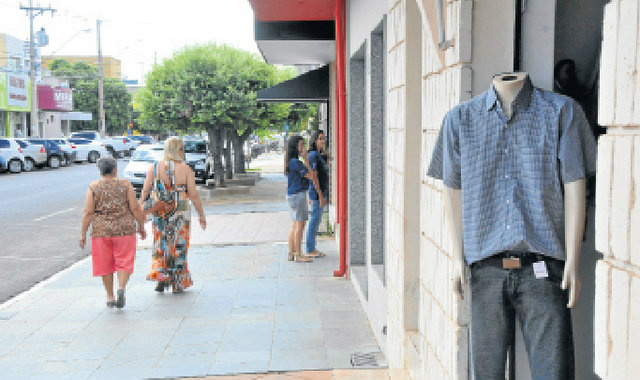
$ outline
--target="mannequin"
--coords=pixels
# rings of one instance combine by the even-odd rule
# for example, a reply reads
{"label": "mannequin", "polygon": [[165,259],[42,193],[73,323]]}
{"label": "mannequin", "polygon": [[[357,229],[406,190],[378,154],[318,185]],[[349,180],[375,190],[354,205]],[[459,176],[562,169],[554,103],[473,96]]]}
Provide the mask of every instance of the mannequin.
{"label": "mannequin", "polygon": [[[583,111],[575,101],[565,96],[534,88],[526,72],[496,74],[488,91],[456,106],[445,115],[427,174],[444,182],[444,206],[449,224],[454,270],[452,287],[459,298],[465,297],[465,288],[471,292],[471,352],[475,379],[503,378],[510,335],[519,320],[523,333],[533,379],[570,380],[574,378],[573,342],[570,310],[576,303],[580,290],[578,266],[585,219],[585,177],[595,173],[596,144]],[[472,280],[467,289],[467,278]]]}
{"label": "mannequin", "polygon": [[[578,298],[581,287],[578,271],[579,258],[584,230],[584,226],[586,214],[585,180],[581,179],[564,185],[565,228],[566,250],[567,258],[563,274],[562,289],[569,290],[569,301],[566,307],[573,308]],[[464,258],[462,220],[461,190],[444,186],[444,197],[445,211],[450,225],[449,230],[452,243],[452,254],[455,259],[453,283],[453,287],[459,299],[464,298],[463,289],[466,284],[469,271]],[[499,74],[494,77],[492,82],[498,96],[502,108],[509,120],[512,116],[512,104],[522,87],[527,76],[525,72]]]}

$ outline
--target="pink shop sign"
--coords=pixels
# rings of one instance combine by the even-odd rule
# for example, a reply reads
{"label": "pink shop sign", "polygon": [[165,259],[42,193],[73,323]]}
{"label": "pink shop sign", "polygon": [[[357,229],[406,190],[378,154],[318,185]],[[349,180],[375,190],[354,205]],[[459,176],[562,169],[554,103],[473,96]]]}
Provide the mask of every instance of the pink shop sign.
{"label": "pink shop sign", "polygon": [[38,85],[38,108],[44,110],[67,111],[73,111],[72,91],[70,88],[60,87],[52,87],[44,85]]}

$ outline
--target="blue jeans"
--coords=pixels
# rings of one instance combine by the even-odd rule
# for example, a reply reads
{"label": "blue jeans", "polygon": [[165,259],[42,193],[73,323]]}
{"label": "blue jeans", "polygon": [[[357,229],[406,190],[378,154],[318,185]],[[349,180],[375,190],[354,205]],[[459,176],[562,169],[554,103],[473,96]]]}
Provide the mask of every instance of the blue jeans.
{"label": "blue jeans", "polygon": [[[503,269],[501,257],[493,256],[472,264],[470,285],[471,289],[471,349],[473,372],[477,380],[505,379],[505,367],[509,338],[514,331],[516,317],[520,323],[527,352],[533,380],[574,380],[574,359],[572,330],[570,310],[566,305],[568,301],[567,291],[560,289],[565,262],[549,258],[544,258],[548,274],[547,278],[536,278],[530,262],[517,269]],[[524,257],[532,253],[512,253],[517,257]],[[529,261],[539,261],[543,256],[535,255],[535,259]]]}
{"label": "blue jeans", "polygon": [[322,216],[323,209],[320,205],[319,200],[311,200],[311,211],[309,220],[308,225],[306,241],[306,249],[307,253],[315,252],[316,248],[316,238],[319,226]]}

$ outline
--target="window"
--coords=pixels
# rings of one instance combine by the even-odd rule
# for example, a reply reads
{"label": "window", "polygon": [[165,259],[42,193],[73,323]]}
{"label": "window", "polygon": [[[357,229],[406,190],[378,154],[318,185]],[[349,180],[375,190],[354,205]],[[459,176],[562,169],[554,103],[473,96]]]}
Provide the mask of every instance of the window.
{"label": "window", "polygon": [[10,148],[10,142],[8,140],[4,139],[0,139],[0,148]]}

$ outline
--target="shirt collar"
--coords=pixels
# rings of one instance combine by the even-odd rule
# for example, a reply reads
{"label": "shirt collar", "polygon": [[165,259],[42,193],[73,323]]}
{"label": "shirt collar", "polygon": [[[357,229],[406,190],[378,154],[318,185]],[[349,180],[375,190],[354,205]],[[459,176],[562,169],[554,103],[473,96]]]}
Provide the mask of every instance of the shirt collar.
{"label": "shirt collar", "polygon": [[[513,109],[516,110],[523,108],[528,108],[529,104],[530,106],[532,91],[533,93],[533,86],[530,79],[527,74],[523,86],[516,97],[513,103]],[[493,83],[492,83],[488,92],[485,105],[485,110],[490,111],[495,105],[498,100],[498,97],[494,87]]]}

